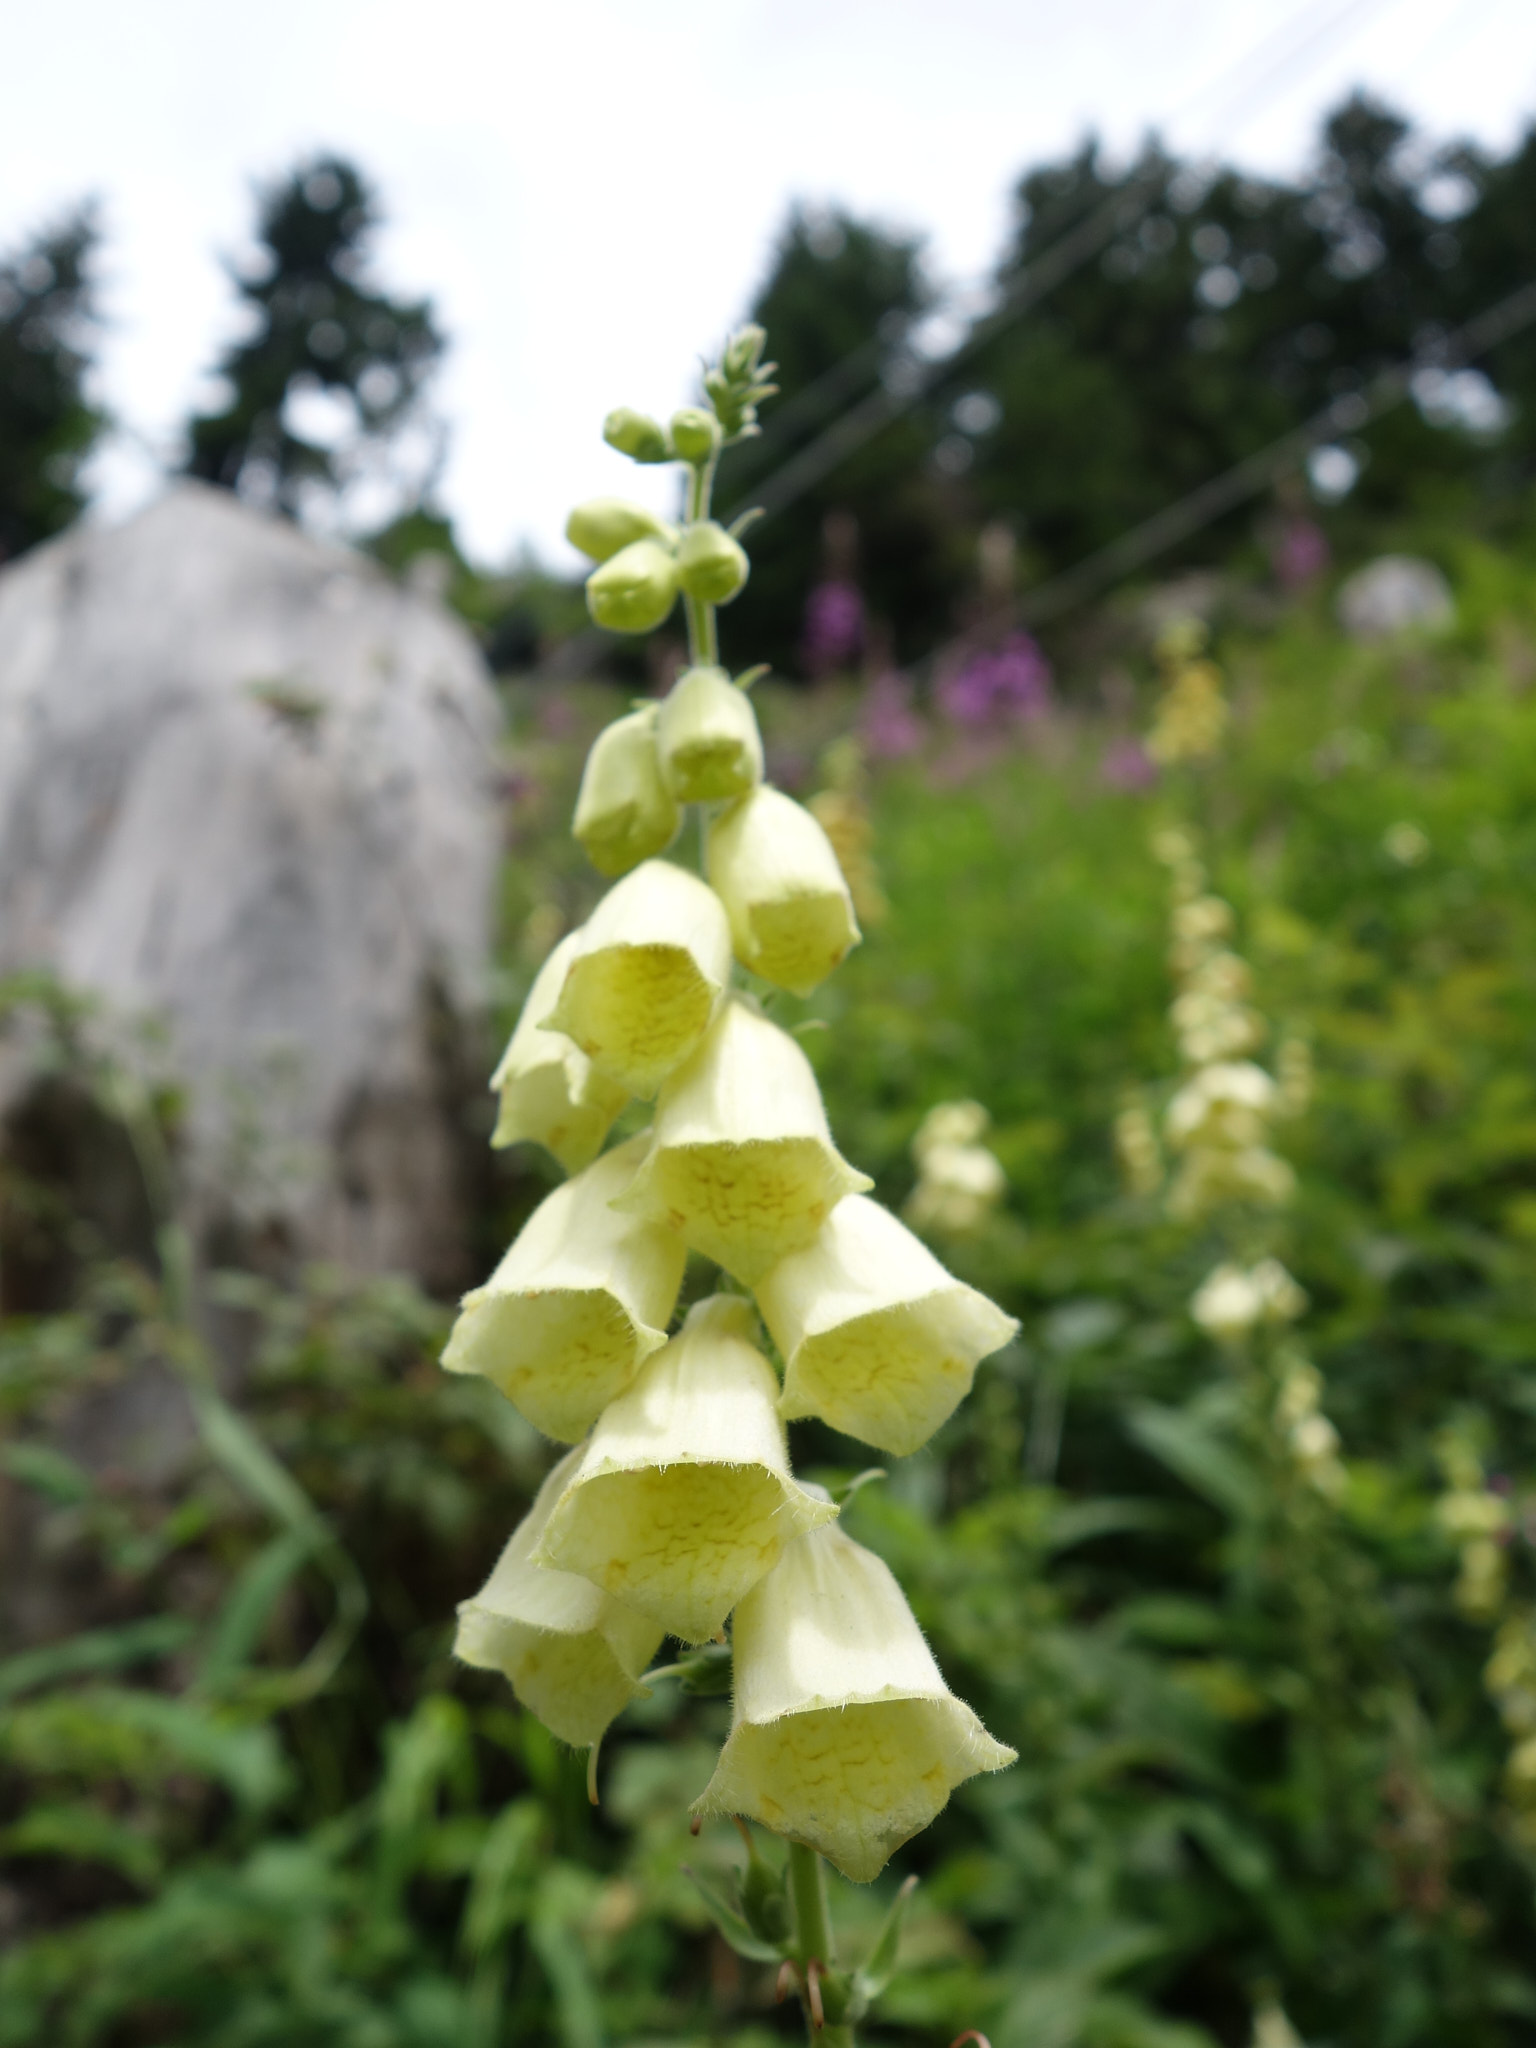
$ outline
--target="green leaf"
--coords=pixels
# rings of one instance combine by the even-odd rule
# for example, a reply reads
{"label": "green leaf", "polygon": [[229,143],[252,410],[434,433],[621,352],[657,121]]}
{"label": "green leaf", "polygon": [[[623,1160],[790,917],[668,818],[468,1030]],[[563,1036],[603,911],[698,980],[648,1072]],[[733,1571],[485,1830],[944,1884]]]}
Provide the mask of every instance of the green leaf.
{"label": "green leaf", "polygon": [[58,1505],[75,1505],[90,1497],[94,1489],[89,1475],[71,1458],[50,1446],[34,1442],[20,1442],[0,1448],[0,1468],[13,1478],[32,1487]]}
{"label": "green leaf", "polygon": [[1237,1521],[1247,1519],[1263,1492],[1258,1476],[1245,1460],[1185,1411],[1143,1401],[1128,1410],[1127,1427],[1134,1440],[1192,1489]]}
{"label": "green leaf", "polygon": [[270,1540],[247,1564],[219,1610],[210,1641],[197,1673],[199,1689],[217,1690],[236,1676],[251,1660],[284,1587],[303,1566],[315,1548],[311,1533],[289,1528]]}
{"label": "green leaf", "polygon": [[10,1698],[57,1681],[167,1655],[182,1647],[195,1633],[195,1625],[185,1617],[165,1615],[81,1634],[25,1652],[0,1662],[0,1699]]}
{"label": "green leaf", "polygon": [[773,1962],[781,1959],[783,1951],[755,1935],[746,1920],[715,1883],[691,1868],[685,1867],[685,1873],[695,1885],[712,1920],[722,1937],[733,1950],[745,1959],[762,1962]]}
{"label": "green leaf", "polygon": [[854,1974],[853,1983],[856,2014],[861,2014],[869,2004],[883,1993],[892,1980],[898,1967],[901,1936],[907,1906],[919,1880],[915,1875],[907,1878],[899,1888],[866,1961]]}
{"label": "green leaf", "polygon": [[18,1821],[0,1831],[0,1856],[47,1856],[107,1865],[139,1887],[150,1887],[161,1871],[161,1857],[157,1845],[139,1830],[109,1816],[87,1801],[35,1805]]}

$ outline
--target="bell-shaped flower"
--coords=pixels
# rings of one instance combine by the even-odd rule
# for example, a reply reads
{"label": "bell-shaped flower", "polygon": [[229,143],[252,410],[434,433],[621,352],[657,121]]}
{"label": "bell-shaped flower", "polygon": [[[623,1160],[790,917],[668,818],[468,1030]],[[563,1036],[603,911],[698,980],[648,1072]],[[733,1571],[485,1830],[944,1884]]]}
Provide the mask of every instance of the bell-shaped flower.
{"label": "bell-shaped flower", "polygon": [[578,1747],[596,1745],[615,1716],[644,1689],[637,1682],[653,1658],[664,1633],[656,1623],[624,1607],[583,1578],[533,1563],[533,1551],[582,1454],[573,1450],[547,1476],[530,1511],[513,1534],[481,1593],[460,1605],[454,1654],[476,1668],[498,1670],[508,1679],[518,1700],[561,1740]]}
{"label": "bell-shaped flower", "polygon": [[665,860],[648,860],[611,888],[582,929],[561,990],[546,1027],[565,1033],[591,1060],[598,1071],[630,1093],[650,1098],[661,1081],[700,1044],[721,1000],[731,972],[730,932],[723,906],[705,883]]}
{"label": "bell-shaped flower", "polygon": [[924,1444],[969,1392],[978,1362],[1010,1340],[1019,1325],[979,1292],[955,1280],[910,1231],[878,1203],[854,1194],[836,1205],[811,1246],[786,1256],[755,1287],[760,1310],[786,1364],[781,1409],[787,1419],[815,1416],[842,1432],[896,1455],[905,1456]]}
{"label": "bell-shaped flower", "polygon": [[722,802],[745,795],[759,784],[764,761],[757,719],[748,695],[718,667],[698,666],[683,673],[659,709],[658,744],[663,774],[677,802]]}
{"label": "bell-shaped flower", "polygon": [[896,1580],[884,1562],[833,1527],[819,1528],[787,1548],[775,1569],[742,1600],[733,1621],[734,1705],[731,1735],[695,1811],[706,1816],[742,1815],[818,1851],[856,1883],[873,1880],[894,1851],[937,1817],[953,1788],[977,1773],[1005,1768],[1017,1754],[991,1738],[974,1712],[951,1694]]}
{"label": "bell-shaped flower", "polygon": [[773,1370],[753,1342],[757,1320],[747,1300],[717,1295],[695,1306],[678,1336],[645,1363],[630,1387],[605,1410],[548,1521],[539,1561],[577,1574],[690,1644],[717,1637],[737,1600],[772,1568],[790,1540],[836,1515],[835,1507],[801,1487],[792,1479]]}
{"label": "bell-shaped flower", "polygon": [[599,872],[611,878],[621,877],[643,861],[665,850],[676,836],[680,822],[680,809],[662,779],[656,741],[657,707],[649,704],[611,723],[595,740],[585,762],[573,820],[573,833]]}
{"label": "bell-shaped flower", "polygon": [[488,1283],[465,1296],[441,1362],[450,1371],[480,1375],[492,1381],[536,1427],[560,1441],[575,1442],[634,1377],[642,1362],[665,1343],[686,1260],[686,1247],[675,1231],[613,1208],[613,1198],[626,1190],[650,1143],[647,1132],[611,1150],[548,1196],[533,1212]]}
{"label": "bell-shaped flower", "polygon": [[1175,1147],[1214,1140],[1235,1145],[1256,1143],[1262,1137],[1266,1119],[1274,1113],[1278,1091],[1272,1077],[1252,1061],[1236,1060],[1206,1064],[1184,1084],[1170,1102],[1165,1113],[1165,1133]]}
{"label": "bell-shaped flower", "polygon": [[632,541],[605,560],[586,580],[586,598],[590,614],[597,625],[616,632],[646,633],[663,623],[675,604],[679,588],[676,558],[671,548],[660,538],[646,537]]}
{"label": "bell-shaped flower", "polygon": [[517,1025],[490,1083],[501,1099],[492,1145],[500,1148],[525,1140],[542,1144],[568,1173],[577,1171],[595,1158],[614,1120],[628,1099],[628,1091],[608,1076],[596,1072],[591,1061],[570,1038],[546,1028],[570,966],[580,949],[581,933],[571,933],[555,947],[534,982]]}
{"label": "bell-shaped flower", "polygon": [[689,595],[715,606],[731,602],[746,584],[750,570],[749,558],[734,537],[714,520],[701,520],[684,528],[677,548],[677,569],[680,585]]}
{"label": "bell-shaped flower", "polygon": [[605,497],[587,501],[573,509],[567,520],[566,537],[576,547],[598,563],[604,562],[637,539],[656,538],[675,545],[677,531],[643,506],[617,497]]}
{"label": "bell-shaped flower", "polygon": [[833,1145],[815,1075],[796,1041],[739,996],[729,999],[698,1048],[669,1078],[658,1099],[652,1146],[621,1206],[679,1230],[688,1244],[752,1286],[785,1255],[810,1244],[838,1201],[873,1184],[844,1160]]}
{"label": "bell-shaped flower", "polygon": [[764,784],[715,819],[708,830],[706,863],[709,882],[724,903],[730,922],[736,956],[743,966],[799,996],[810,995],[861,938],[849,890],[828,836],[810,812],[781,792]]}

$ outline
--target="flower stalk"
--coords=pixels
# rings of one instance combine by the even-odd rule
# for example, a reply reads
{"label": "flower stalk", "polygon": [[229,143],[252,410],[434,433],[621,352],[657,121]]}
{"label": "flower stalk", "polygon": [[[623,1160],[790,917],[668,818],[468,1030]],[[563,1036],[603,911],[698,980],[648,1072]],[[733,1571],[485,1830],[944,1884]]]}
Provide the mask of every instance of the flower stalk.
{"label": "flower stalk", "polygon": [[[863,1884],[940,1811],[957,1785],[1015,1760],[949,1688],[892,1572],[837,1526],[842,1504],[793,1475],[785,1420],[811,1414],[899,1454],[918,1448],[966,1394],[978,1364],[1012,1337],[1014,1320],[950,1276],[896,1219],[865,1198],[873,1183],[838,1152],[814,1070],[794,1033],[767,1016],[739,974],[806,996],[861,937],[844,871],[818,819],[768,784],[750,684],[720,667],[716,614],[749,576],[741,540],[710,517],[720,450],[756,430],[756,404],[773,390],[758,327],[734,334],[704,378],[704,403],[676,411],[668,426],[624,407],[607,416],[604,438],[629,460],[686,465],[685,518],[676,528],[620,498],[595,499],[572,514],[568,535],[593,561],[587,604],[599,626],[648,633],[683,599],[691,664],[662,702],[633,708],[598,737],[585,767],[572,830],[610,889],[543,965],[495,1081],[502,1101],[497,1143],[540,1142],[571,1177],[538,1207],[489,1282],[466,1297],[443,1364],[490,1379],[544,1433],[571,1447],[549,1474],[483,1590],[460,1609],[460,1659],[504,1674],[519,1701],[563,1740],[592,1748],[630,1700],[675,1677],[685,1695],[733,1692],[732,1730],[694,1813],[736,1822],[748,1844],[747,1866],[725,1885],[694,1876],[722,1937],[796,1986],[814,2042],[841,2048],[895,1971],[908,1882],[861,1970],[837,1969],[823,1857]],[[700,807],[700,875],[663,858],[690,804]],[[608,1131],[630,1098],[656,1101],[650,1128],[608,1146]],[[688,1258],[714,1262],[731,1284],[683,1288]],[[759,1853],[749,1820],[784,1841],[783,1862]],[[984,1208],[1005,1192],[997,1163],[984,1153]],[[782,1380],[760,1334],[765,1320],[785,1360]],[[654,1661],[666,1635],[685,1652]],[[677,1300],[699,1294],[679,1329]]]}

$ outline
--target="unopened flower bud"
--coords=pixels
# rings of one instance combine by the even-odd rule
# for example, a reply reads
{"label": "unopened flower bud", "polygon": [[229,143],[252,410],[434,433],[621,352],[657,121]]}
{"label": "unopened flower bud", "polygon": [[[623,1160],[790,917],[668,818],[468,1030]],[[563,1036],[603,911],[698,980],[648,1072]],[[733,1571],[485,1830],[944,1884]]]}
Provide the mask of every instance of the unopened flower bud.
{"label": "unopened flower bud", "polygon": [[441,1362],[449,1371],[485,1376],[538,1428],[559,1441],[576,1442],[633,1378],[644,1360],[665,1343],[686,1260],[686,1248],[676,1232],[611,1207],[628,1187],[650,1143],[646,1132],[611,1150],[548,1196],[534,1211],[487,1284],[465,1296]]}
{"label": "unopened flower bud", "polygon": [[656,741],[657,707],[648,705],[614,721],[595,739],[585,763],[573,821],[573,832],[597,870],[608,877],[619,877],[672,844],[680,823],[680,810],[662,778]]}
{"label": "unopened flower bud", "polygon": [[676,542],[676,531],[645,507],[617,497],[604,497],[585,502],[574,509],[567,520],[566,537],[574,546],[598,563],[604,562],[635,541],[647,538],[656,538],[668,543]]}
{"label": "unopened flower bud", "polygon": [[596,1156],[614,1120],[628,1098],[628,1090],[595,1070],[589,1058],[572,1040],[546,1027],[580,945],[581,933],[571,933],[556,946],[535,980],[516,1028],[490,1083],[500,1096],[500,1111],[491,1144],[501,1148],[526,1139],[545,1146],[569,1174],[580,1170]]}
{"label": "unopened flower bud", "polygon": [[643,538],[624,546],[591,574],[586,583],[587,608],[596,624],[610,631],[643,634],[662,624],[672,609],[678,592],[678,563],[671,549],[659,539]]}
{"label": "unopened flower bud", "polygon": [[609,412],[603,424],[603,438],[611,446],[640,463],[653,464],[671,459],[672,451],[664,431],[654,419],[630,408],[620,407]]}
{"label": "unopened flower bud", "polygon": [[693,464],[705,463],[721,445],[721,432],[718,420],[711,411],[690,407],[680,409],[673,414],[670,426],[672,444],[677,456]]}
{"label": "unopened flower bud", "polygon": [[475,1668],[500,1670],[518,1698],[560,1740],[581,1748],[597,1743],[614,1717],[644,1689],[636,1683],[653,1658],[665,1631],[655,1622],[620,1605],[583,1577],[534,1564],[532,1558],[552,1511],[580,1461],[581,1451],[571,1451],[546,1478],[530,1511],[514,1533],[481,1593],[460,1605],[455,1656]]}
{"label": "unopened flower bud", "polygon": [[813,1415],[848,1435],[902,1457],[920,1448],[968,1393],[979,1361],[1008,1342],[1019,1326],[983,1295],[957,1281],[895,1217],[869,1198],[852,1194],[835,1206],[812,1245],[786,1256],[755,1287],[759,1306],[786,1365],[781,1410],[789,1420]]}
{"label": "unopened flower bud", "polygon": [[756,717],[747,693],[733,683],[722,669],[706,666],[685,671],[660,707],[657,735],[663,774],[678,803],[727,801],[749,793],[762,779],[763,753]]}
{"label": "unopened flower bud", "polygon": [[580,933],[565,980],[546,1027],[563,1032],[590,1058],[596,1068],[632,1094],[650,1098],[664,1078],[698,1046],[723,996],[731,972],[730,929],[720,901],[703,882],[671,863],[649,859],[607,892]]}
{"label": "unopened flower bud", "polygon": [[806,809],[784,794],[764,784],[713,821],[708,832],[706,862],[709,881],[724,904],[730,921],[736,957],[748,969],[802,997],[811,994],[861,938],[847,884],[826,833]]}
{"label": "unopened flower bud", "polygon": [[718,523],[707,519],[684,528],[677,550],[677,575],[683,589],[694,597],[712,605],[728,604],[747,583],[750,565],[746,553],[739,543]]}
{"label": "unopened flower bud", "polygon": [[770,1569],[790,1540],[836,1515],[835,1507],[800,1487],[791,1476],[773,1369],[752,1341],[757,1323],[750,1304],[740,1297],[716,1296],[694,1306],[680,1334],[644,1365],[632,1385],[605,1410],[549,1519],[539,1556],[557,1569],[574,1571],[691,1644],[716,1637],[737,1600]]}
{"label": "unopened flower bud", "polygon": [[1002,1769],[1017,1755],[991,1737],[972,1710],[951,1694],[893,1575],[884,1562],[829,1525],[789,1545],[774,1570],[744,1597],[732,1623],[735,1675],[732,1730],[712,1779],[694,1810],[706,1816],[745,1815],[793,1840],[808,1843],[856,1883],[872,1881],[896,1849],[936,1818],[954,1787],[979,1772]]}
{"label": "unopened flower bud", "polygon": [[813,1070],[796,1041],[740,997],[732,997],[691,1056],[668,1079],[658,1100],[653,1147],[620,1205],[679,1230],[689,1245],[752,1286],[786,1254],[809,1245],[836,1204],[847,1194],[867,1190],[873,1183],[845,1162],[833,1144]]}

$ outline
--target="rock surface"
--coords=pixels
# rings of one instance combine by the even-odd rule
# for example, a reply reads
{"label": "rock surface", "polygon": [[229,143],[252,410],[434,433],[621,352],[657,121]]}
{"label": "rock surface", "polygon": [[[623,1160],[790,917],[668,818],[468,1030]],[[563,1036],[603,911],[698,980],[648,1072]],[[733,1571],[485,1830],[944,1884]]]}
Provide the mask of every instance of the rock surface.
{"label": "rock surface", "polygon": [[[462,1251],[464,1102],[483,1093],[482,1015],[499,834],[492,764],[499,711],[471,638],[439,608],[363,559],[253,512],[226,493],[185,484],[121,527],[77,530],[0,573],[0,974],[38,968],[99,1000],[98,1030],[123,1058],[175,1074],[186,1095],[179,1159],[183,1212],[199,1244],[262,1237],[284,1253],[454,1285]],[[0,1111],[15,1124],[37,1079],[16,1043],[0,1044]]]}
{"label": "rock surface", "polygon": [[1367,641],[1386,639],[1408,630],[1439,627],[1451,623],[1455,615],[1451,588],[1438,566],[1424,559],[1402,555],[1385,555],[1374,560],[1350,576],[1338,590],[1337,609],[1341,625],[1352,640]]}

